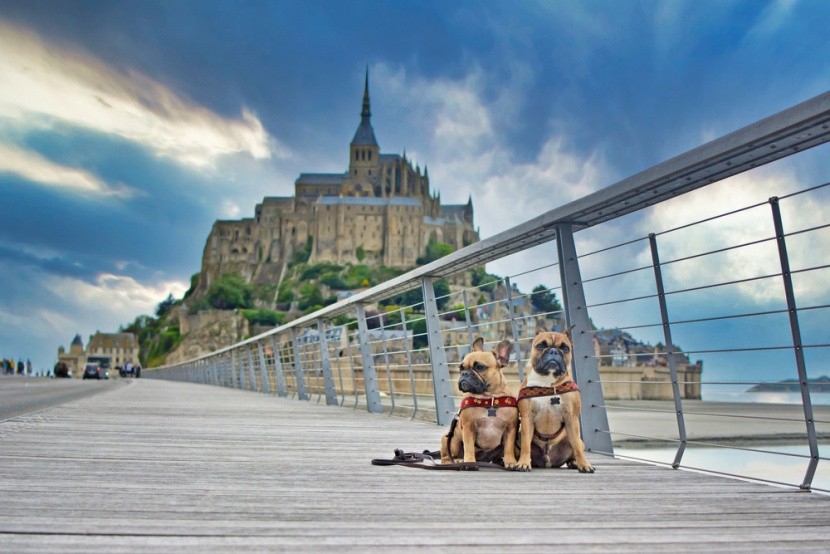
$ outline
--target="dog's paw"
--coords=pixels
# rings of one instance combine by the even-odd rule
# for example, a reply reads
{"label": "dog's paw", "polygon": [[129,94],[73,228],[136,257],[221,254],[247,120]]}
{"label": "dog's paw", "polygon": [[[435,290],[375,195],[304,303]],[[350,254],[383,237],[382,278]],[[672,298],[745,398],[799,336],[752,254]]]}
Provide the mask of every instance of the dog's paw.
{"label": "dog's paw", "polygon": [[517,469],[517,465],[518,465],[516,461],[504,461],[504,467],[507,469],[513,470]]}
{"label": "dog's paw", "polygon": [[517,471],[531,471],[531,464],[529,461],[525,462],[521,460],[519,460],[514,469]]}
{"label": "dog's paw", "polygon": [[595,468],[591,465],[588,463],[578,466],[578,469],[580,473],[593,473],[595,472]]}

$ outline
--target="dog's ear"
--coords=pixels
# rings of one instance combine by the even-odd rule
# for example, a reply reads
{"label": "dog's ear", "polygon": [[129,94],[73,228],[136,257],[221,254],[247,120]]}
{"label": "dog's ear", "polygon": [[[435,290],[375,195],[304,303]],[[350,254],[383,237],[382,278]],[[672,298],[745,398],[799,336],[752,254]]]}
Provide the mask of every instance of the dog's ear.
{"label": "dog's ear", "polygon": [[484,339],[481,337],[479,337],[473,342],[472,347],[472,351],[477,352],[481,352],[483,351]]}
{"label": "dog's ear", "polygon": [[512,341],[503,340],[498,344],[496,348],[493,352],[495,356],[500,367],[505,367],[509,362],[510,355],[512,351],[513,347]]}
{"label": "dog's ear", "polygon": [[537,330],[536,335],[542,334],[543,333],[548,332],[546,328],[544,323],[539,323],[537,326]]}
{"label": "dog's ear", "polygon": [[575,325],[571,325],[564,329],[563,333],[567,336],[569,340],[572,340],[572,335],[571,330],[575,328]]}

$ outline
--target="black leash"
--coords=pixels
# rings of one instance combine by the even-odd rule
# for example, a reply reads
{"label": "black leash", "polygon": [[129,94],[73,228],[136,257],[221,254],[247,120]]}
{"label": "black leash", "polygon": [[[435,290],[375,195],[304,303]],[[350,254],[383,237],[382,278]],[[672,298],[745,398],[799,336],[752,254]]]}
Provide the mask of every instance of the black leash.
{"label": "black leash", "polygon": [[440,470],[471,471],[477,471],[481,469],[495,469],[511,471],[503,466],[492,462],[463,462],[441,463],[440,458],[440,451],[405,452],[399,449],[394,449],[395,456],[391,459],[372,459],[371,464],[380,466],[399,465],[407,467],[414,467],[423,469]]}

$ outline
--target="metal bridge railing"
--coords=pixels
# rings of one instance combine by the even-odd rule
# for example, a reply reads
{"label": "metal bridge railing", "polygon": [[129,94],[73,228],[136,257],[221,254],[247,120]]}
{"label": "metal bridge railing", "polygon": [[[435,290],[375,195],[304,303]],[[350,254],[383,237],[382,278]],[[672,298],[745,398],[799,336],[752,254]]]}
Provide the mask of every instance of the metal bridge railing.
{"label": "metal bridge railing", "polygon": [[[188,362],[145,372],[146,376],[224,386],[390,415],[433,420],[442,425],[450,422],[458,403],[455,368],[476,336],[484,337],[488,348],[506,338],[514,342],[514,360],[505,373],[518,389],[532,338],[540,325],[573,328],[575,376],[583,395],[582,427],[586,446],[593,451],[816,489],[830,488],[830,472],[823,471],[821,448],[830,435],[828,408],[813,406],[814,381],[827,370],[830,294],[823,285],[830,274],[830,186],[818,185],[724,212],[712,206],[701,219],[631,235],[632,213],[640,210],[639,229],[651,214],[673,198],[830,140],[830,93],[824,94],[463,249],[254,338]],[[724,463],[712,450],[752,455],[753,459],[784,458],[804,464],[799,478],[786,477],[773,464],[756,473]],[[792,378],[798,393],[798,405],[762,404],[746,388]],[[482,271],[486,264],[497,261],[512,274],[498,277]],[[613,322],[612,328],[598,329],[591,321]],[[736,396],[722,402],[724,390]],[[654,350],[644,350],[643,341],[654,345]],[[694,357],[707,359],[703,369]]]}

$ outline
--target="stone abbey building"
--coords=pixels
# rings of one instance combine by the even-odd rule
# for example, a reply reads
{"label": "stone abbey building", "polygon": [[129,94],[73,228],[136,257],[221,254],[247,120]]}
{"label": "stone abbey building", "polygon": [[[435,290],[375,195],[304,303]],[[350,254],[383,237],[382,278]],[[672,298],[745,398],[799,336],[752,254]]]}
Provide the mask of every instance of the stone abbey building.
{"label": "stone abbey building", "polygon": [[381,153],[371,122],[370,102],[367,71],[360,123],[349,146],[347,171],[340,173],[303,173],[296,179],[294,197],[267,197],[256,206],[254,218],[216,221],[206,242],[198,291],[205,292],[214,278],[229,272],[238,272],[251,282],[276,283],[294,252],[310,246],[310,263],[329,262],[340,264],[359,263],[405,268],[415,265],[417,258],[425,253],[428,242],[432,239],[451,244],[456,250],[479,240],[473,221],[472,199],[461,205],[441,205],[440,193],[432,193],[427,167],[422,170],[404,155]]}

